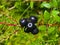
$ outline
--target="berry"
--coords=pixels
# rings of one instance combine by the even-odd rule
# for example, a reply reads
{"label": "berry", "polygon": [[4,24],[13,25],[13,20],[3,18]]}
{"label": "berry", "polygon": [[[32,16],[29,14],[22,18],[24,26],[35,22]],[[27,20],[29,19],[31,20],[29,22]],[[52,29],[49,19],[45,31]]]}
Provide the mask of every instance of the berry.
{"label": "berry", "polygon": [[23,18],[25,19],[21,19],[19,22],[22,27],[26,26],[28,22],[27,23],[27,19]]}
{"label": "berry", "polygon": [[27,24],[27,28],[32,30],[33,29],[37,26],[34,25],[34,23],[30,22]]}
{"label": "berry", "polygon": [[37,17],[33,16],[30,17],[31,22],[36,23],[37,23]]}
{"label": "berry", "polygon": [[36,28],[32,30],[31,32],[32,34],[36,34],[40,31]]}

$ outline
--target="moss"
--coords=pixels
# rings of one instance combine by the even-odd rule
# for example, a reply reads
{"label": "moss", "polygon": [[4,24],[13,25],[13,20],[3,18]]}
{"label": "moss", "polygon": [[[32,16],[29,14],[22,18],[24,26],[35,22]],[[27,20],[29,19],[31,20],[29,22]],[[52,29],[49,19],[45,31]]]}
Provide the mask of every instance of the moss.
{"label": "moss", "polygon": [[[45,44],[50,45],[59,45],[60,43],[59,41],[60,37],[60,30],[59,32],[60,28],[59,30],[60,24],[60,15],[59,17],[60,13],[60,3],[59,5],[60,1],[60,0],[51,0],[47,2],[48,1],[36,2],[29,2],[31,1],[26,2],[25,0],[21,1],[23,0],[8,0],[10,1],[5,0],[1,0],[0,3],[0,45],[47,45]],[[36,24],[39,30],[39,33],[35,35],[34,35],[30,33],[25,33],[23,28],[21,27],[19,23],[19,19],[23,18],[27,18],[32,15],[39,17],[38,18],[38,22]]]}

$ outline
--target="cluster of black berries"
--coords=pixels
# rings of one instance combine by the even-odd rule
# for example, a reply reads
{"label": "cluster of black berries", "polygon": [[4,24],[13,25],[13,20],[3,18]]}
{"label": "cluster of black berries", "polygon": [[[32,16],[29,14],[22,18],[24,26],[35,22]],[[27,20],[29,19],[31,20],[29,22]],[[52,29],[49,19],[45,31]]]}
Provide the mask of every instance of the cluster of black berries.
{"label": "cluster of black berries", "polygon": [[20,24],[23,28],[24,26],[24,32],[28,33],[31,32],[33,34],[37,34],[39,31],[35,24],[35,22],[36,24],[38,19],[36,18],[38,17],[32,16],[31,15],[29,19],[24,18],[19,21]]}

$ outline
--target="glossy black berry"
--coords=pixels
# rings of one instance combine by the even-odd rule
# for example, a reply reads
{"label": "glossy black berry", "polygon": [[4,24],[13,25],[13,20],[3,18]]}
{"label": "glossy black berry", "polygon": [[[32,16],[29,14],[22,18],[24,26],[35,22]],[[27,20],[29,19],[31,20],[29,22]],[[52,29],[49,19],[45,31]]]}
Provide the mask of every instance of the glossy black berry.
{"label": "glossy black berry", "polygon": [[30,17],[31,22],[36,23],[37,23],[37,17],[33,16]]}
{"label": "glossy black berry", "polygon": [[40,31],[36,28],[32,30],[31,32],[32,34],[36,34]]}
{"label": "glossy black berry", "polygon": [[33,29],[36,27],[34,23],[30,22],[27,24],[27,28],[32,30]]}
{"label": "glossy black berry", "polygon": [[27,19],[23,18],[25,19],[21,19],[19,22],[22,27],[26,26],[28,22],[27,23]]}

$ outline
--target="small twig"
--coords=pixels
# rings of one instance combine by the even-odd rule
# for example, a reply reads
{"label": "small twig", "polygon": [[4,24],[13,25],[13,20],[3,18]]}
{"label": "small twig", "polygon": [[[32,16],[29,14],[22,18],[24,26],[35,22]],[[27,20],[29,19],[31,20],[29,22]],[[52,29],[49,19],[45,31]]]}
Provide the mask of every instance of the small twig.
{"label": "small twig", "polygon": [[12,24],[4,22],[0,22],[0,24],[4,24],[8,26],[17,26],[17,24]]}
{"label": "small twig", "polygon": [[40,23],[39,25],[38,23],[38,26],[43,25],[45,25],[49,27],[50,26],[59,26],[59,24],[54,23],[56,24],[44,24]]}
{"label": "small twig", "polygon": [[11,10],[15,8],[15,6],[12,7],[7,10]]}
{"label": "small twig", "polygon": [[17,23],[17,21],[10,16],[6,16],[11,19],[15,22]]}

